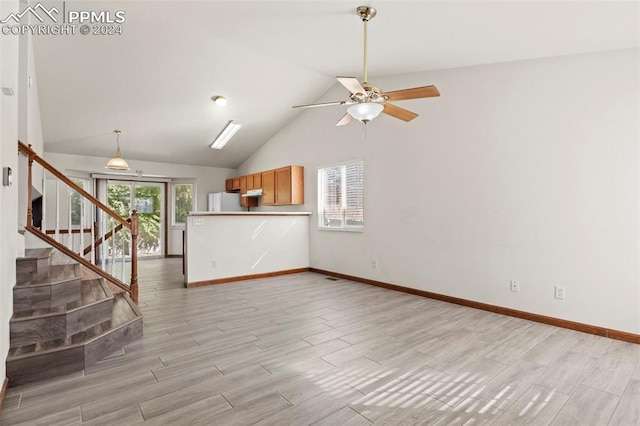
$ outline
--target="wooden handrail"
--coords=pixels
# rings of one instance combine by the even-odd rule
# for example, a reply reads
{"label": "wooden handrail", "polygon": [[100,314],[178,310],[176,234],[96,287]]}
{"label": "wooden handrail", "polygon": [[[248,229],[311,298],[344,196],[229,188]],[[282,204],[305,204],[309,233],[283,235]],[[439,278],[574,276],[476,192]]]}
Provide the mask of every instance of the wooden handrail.
{"label": "wooden handrail", "polygon": [[[40,156],[29,146],[18,140],[19,151],[29,156],[29,162],[35,161],[56,177],[61,180],[74,190],[90,201],[114,219],[127,228],[131,228],[130,223],[125,220],[112,210],[76,184],[67,177],[61,173]],[[31,173],[29,173],[28,182],[30,192],[32,185],[31,178]]]}

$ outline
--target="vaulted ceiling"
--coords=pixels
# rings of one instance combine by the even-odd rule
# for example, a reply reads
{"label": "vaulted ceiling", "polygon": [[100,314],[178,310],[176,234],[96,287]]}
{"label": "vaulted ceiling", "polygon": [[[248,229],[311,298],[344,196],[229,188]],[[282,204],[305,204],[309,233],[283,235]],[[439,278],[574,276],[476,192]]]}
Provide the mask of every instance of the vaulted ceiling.
{"label": "vaulted ceiling", "polygon": [[[124,158],[153,161],[235,168],[302,111],[290,109],[292,105],[314,102],[336,84],[335,75],[362,77],[362,26],[354,10],[361,4],[376,7],[378,14],[369,25],[369,81],[379,76],[614,49],[639,47],[639,3],[620,1],[310,1],[128,1],[67,2],[66,6],[79,10],[125,10],[126,16],[121,35],[36,36],[34,44],[45,151],[111,157],[115,149],[114,129],[122,129],[121,144]],[[210,143],[230,119],[244,126],[223,150],[210,149]],[[218,107],[210,100],[213,95],[224,95],[230,100],[225,108]],[[336,111],[336,120],[344,113]]]}

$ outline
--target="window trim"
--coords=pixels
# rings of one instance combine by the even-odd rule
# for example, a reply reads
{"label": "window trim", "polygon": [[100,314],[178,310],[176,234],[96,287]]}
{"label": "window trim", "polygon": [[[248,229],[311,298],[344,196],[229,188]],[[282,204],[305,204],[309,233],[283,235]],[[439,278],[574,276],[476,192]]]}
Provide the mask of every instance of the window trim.
{"label": "window trim", "polygon": [[185,185],[189,184],[193,186],[193,202],[192,211],[197,211],[197,184],[195,179],[181,179],[179,180],[172,180],[170,192],[171,196],[170,203],[171,225],[172,228],[185,229],[186,225],[186,221],[184,222],[176,222],[176,191],[175,189],[177,185]]}
{"label": "window trim", "polygon": [[[355,232],[360,233],[364,232],[364,160],[361,158],[317,167],[317,214],[318,212],[317,229],[320,231]],[[342,210],[343,214],[343,225],[340,227],[324,226],[322,223],[322,213],[320,209],[324,204],[322,185],[323,181],[322,180],[321,174],[324,169],[332,168],[356,164],[356,163],[360,163],[362,170],[362,176],[363,180],[361,201],[362,199],[362,209],[363,225],[347,225],[344,216],[344,209]],[[343,185],[341,198],[346,202],[346,185]],[[342,178],[346,179],[346,175]]]}

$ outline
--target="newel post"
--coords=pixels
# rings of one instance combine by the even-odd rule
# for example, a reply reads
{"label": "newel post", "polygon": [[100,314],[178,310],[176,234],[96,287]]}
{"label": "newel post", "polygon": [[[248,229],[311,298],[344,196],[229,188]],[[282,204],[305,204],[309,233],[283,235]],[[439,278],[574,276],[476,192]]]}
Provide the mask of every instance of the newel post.
{"label": "newel post", "polygon": [[138,303],[138,284],[137,261],[137,241],[139,226],[139,217],[137,211],[133,210],[130,217],[131,221],[131,229],[132,243],[131,256],[132,260],[131,277],[131,281],[130,292],[132,300],[136,303]]}
{"label": "newel post", "polygon": [[[27,184],[28,188],[27,189],[27,215],[26,222],[27,228],[31,228],[33,224],[32,196],[32,166],[34,159],[33,153],[28,153],[28,171]],[[28,146],[31,148],[31,145]]]}

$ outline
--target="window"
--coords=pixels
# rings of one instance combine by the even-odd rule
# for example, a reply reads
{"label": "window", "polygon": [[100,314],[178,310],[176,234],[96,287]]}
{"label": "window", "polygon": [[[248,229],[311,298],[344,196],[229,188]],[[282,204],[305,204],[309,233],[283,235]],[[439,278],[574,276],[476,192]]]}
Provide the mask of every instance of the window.
{"label": "window", "polygon": [[[85,223],[91,223],[90,215],[92,215],[85,204],[84,208],[88,210],[83,211],[83,206],[84,197],[77,192],[73,189],[69,188],[70,197],[71,217],[71,223],[72,227],[80,228],[81,219],[82,215],[85,214]],[[87,190],[87,185],[88,183],[86,179],[76,178],[71,178],[71,181],[82,189]]]}
{"label": "window", "polygon": [[318,203],[319,229],[336,230],[362,231],[364,226],[363,203],[363,160],[359,160],[318,169]]}
{"label": "window", "polygon": [[186,222],[186,218],[188,213],[195,210],[195,183],[175,183],[173,186],[173,209],[172,226],[184,226]]}

